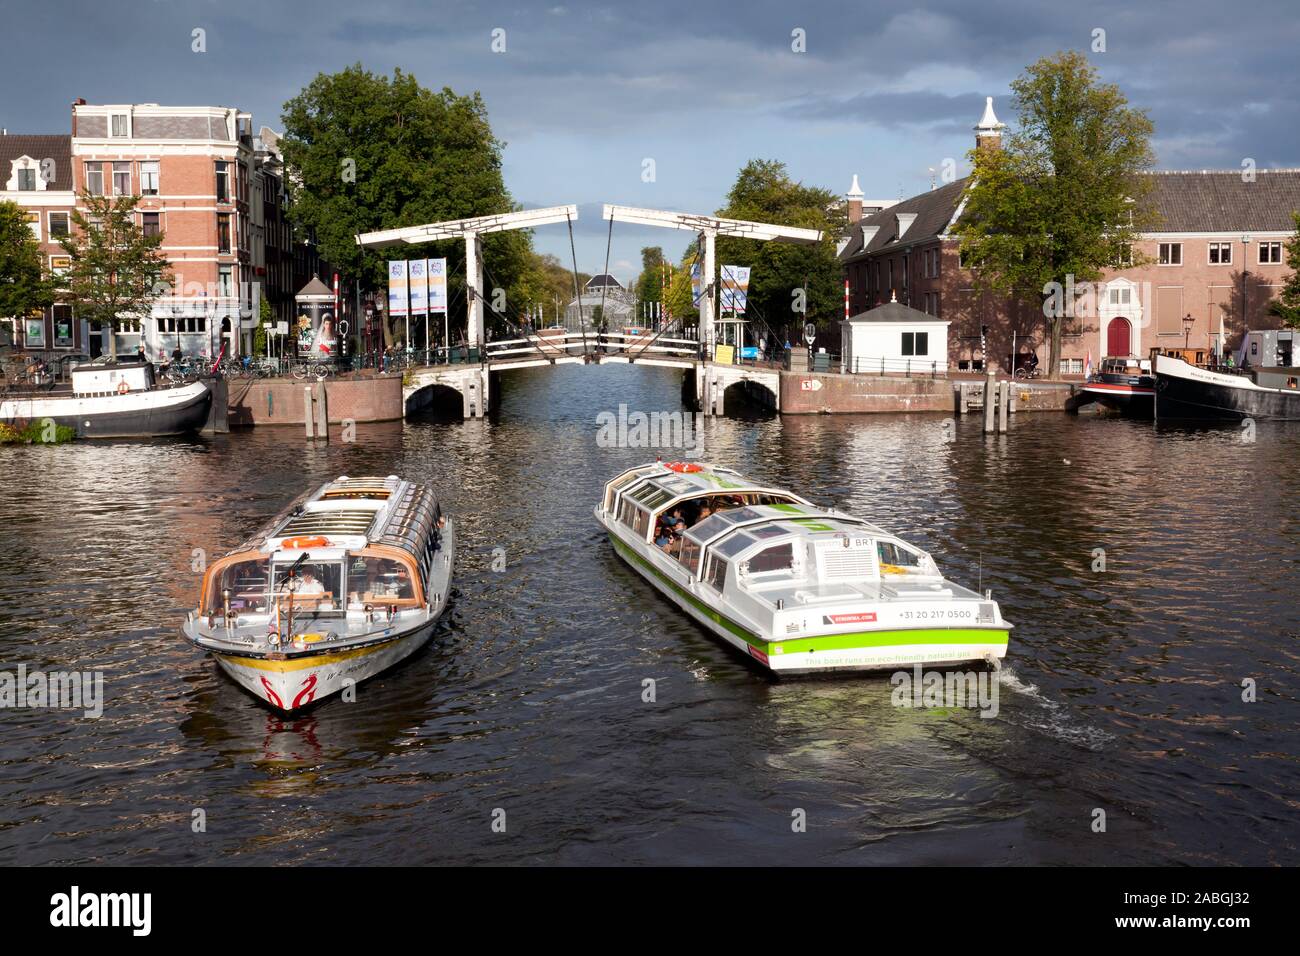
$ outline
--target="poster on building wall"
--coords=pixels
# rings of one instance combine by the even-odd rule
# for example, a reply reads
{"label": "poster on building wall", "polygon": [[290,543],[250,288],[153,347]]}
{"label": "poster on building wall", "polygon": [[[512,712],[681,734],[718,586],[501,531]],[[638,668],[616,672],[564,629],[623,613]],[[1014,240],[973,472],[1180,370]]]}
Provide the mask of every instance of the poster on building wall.
{"label": "poster on building wall", "polygon": [[25,343],[28,348],[45,348],[45,328],[44,317],[39,318],[28,318],[24,320]]}
{"label": "poster on building wall", "polygon": [[721,310],[739,314],[744,313],[747,305],[747,293],[751,271],[750,267],[723,265],[721,269]]}
{"label": "poster on building wall", "polygon": [[405,316],[409,314],[408,301],[408,290],[407,263],[404,259],[399,261],[388,261],[389,280],[388,286],[389,312],[391,316]]}
{"label": "poster on building wall", "polygon": [[424,259],[408,260],[407,266],[409,293],[409,307],[411,315],[428,313],[428,260]]}
{"label": "poster on building wall", "polygon": [[447,262],[445,258],[427,260],[428,266],[427,272],[428,288],[428,306],[430,312],[446,312],[448,308],[447,273]]}

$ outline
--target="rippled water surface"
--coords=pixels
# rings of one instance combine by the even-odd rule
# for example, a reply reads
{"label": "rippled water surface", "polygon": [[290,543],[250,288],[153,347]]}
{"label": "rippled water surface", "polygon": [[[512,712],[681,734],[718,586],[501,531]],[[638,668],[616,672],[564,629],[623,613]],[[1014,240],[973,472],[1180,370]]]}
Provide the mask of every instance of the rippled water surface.
{"label": "rippled water surface", "polygon": [[[653,452],[597,447],[597,414],[626,401],[633,410],[678,410],[680,379],[674,371],[591,366],[511,373],[495,420],[359,426],[356,443],[309,447],[296,430],[265,429],[200,440],[0,449],[0,661],[8,668],[103,670],[107,702],[101,720],[52,710],[0,710],[0,860],[10,863],[518,862],[983,863],[1298,863],[1300,599],[1300,427],[1260,425],[1253,445],[1232,429],[1157,431],[1148,423],[1022,414],[1009,435],[985,438],[972,418],[948,428],[934,415],[713,420],[704,427],[710,458],[874,520],[929,550],[956,581],[992,589],[1014,629],[994,720],[967,710],[894,708],[887,677],[773,683],[705,634],[615,557],[590,515],[604,479]],[[342,474],[397,473],[433,484],[462,527],[454,604],[440,637],[401,668],[361,686],[357,703],[328,702],[296,720],[273,716],[179,638],[179,621],[196,596],[191,551],[225,552],[306,486]],[[657,702],[641,702],[644,679],[657,681]],[[807,832],[792,832],[794,810],[807,812]],[[206,814],[206,833],[191,832],[196,808]],[[505,810],[506,833],[491,829],[496,809]],[[1248,679],[1258,700],[1241,699]]]}

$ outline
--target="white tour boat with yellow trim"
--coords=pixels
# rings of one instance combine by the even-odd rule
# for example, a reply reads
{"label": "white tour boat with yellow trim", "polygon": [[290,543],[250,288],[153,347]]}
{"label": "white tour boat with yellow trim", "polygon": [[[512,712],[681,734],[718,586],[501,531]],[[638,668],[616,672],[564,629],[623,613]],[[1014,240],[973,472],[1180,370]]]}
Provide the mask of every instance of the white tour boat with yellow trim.
{"label": "white tour boat with yellow trim", "polygon": [[428,641],[448,601],[455,550],[455,530],[430,489],[395,476],[352,478],[343,476],[299,498],[238,549],[213,563],[204,574],[198,609],[188,614],[183,629],[188,640],[213,655],[222,668],[245,689],[284,712],[294,711],[397,664]]}
{"label": "white tour boat with yellow trim", "polygon": [[776,675],[879,670],[920,664],[942,666],[981,661],[994,666],[1006,655],[1010,627],[995,601],[945,579],[930,556],[874,525],[832,509],[822,509],[787,491],[755,483],[726,468],[702,463],[654,463],[627,470],[608,483],[594,513],[621,557],[679,607],[721,639]]}

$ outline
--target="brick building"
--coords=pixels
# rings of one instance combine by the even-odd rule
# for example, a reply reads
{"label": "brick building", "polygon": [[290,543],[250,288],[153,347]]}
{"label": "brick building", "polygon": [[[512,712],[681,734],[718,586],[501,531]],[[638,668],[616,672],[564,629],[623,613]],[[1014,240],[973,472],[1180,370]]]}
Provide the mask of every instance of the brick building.
{"label": "brick building", "polygon": [[[215,356],[227,342],[231,353],[242,352],[237,336],[232,343],[232,329],[238,329],[240,306],[248,311],[257,296],[252,291],[250,192],[254,158],[250,115],[232,108],[160,106],[156,104],[89,105],[79,100],[72,106],[72,156],[76,189],[99,195],[140,195],[138,211],[143,231],[164,233],[163,253],[171,263],[173,294],[155,301],[150,317],[118,324],[117,352],[132,352],[142,343],[151,359],[179,347],[186,353]],[[88,351],[93,355],[108,350],[108,329],[89,328]]]}
{"label": "brick building", "polygon": [[[1065,321],[1061,373],[1081,374],[1088,355],[1095,362],[1107,355],[1145,355],[1151,347],[1216,344],[1221,327],[1228,346],[1235,346],[1245,328],[1275,328],[1278,321],[1266,311],[1288,274],[1283,245],[1294,233],[1291,210],[1300,210],[1300,170],[1257,170],[1251,178],[1240,171],[1153,172],[1150,198],[1159,216],[1158,230],[1146,233],[1135,247],[1151,264],[1108,271],[1096,296],[1077,302],[1081,313]],[[892,299],[950,322],[948,350],[953,368],[977,367],[982,364],[981,327],[988,326],[988,354],[998,366],[1007,367],[1012,351],[1036,350],[1045,362],[1047,327],[1040,302],[1018,303],[978,291],[971,272],[961,266],[957,241],[950,232],[960,216],[967,178],[948,183],[868,215],[854,205],[857,178],[847,196],[851,232],[841,245],[840,258],[849,287],[850,312],[855,315]],[[989,99],[975,134],[978,148],[999,148],[1003,129]]]}
{"label": "brick building", "polygon": [[[66,266],[68,259],[57,240],[69,233],[75,201],[70,137],[66,135],[13,135],[0,130],[0,199],[14,202],[21,207],[39,244],[46,267],[56,273]],[[82,337],[69,305],[57,303],[38,316],[5,318],[12,326],[13,341],[19,348],[44,352],[70,351],[81,346]]]}

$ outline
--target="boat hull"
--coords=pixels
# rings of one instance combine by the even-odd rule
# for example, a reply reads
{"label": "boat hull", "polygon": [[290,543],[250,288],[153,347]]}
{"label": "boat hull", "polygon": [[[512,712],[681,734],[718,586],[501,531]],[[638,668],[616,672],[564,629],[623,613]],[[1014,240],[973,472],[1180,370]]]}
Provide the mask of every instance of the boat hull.
{"label": "boat hull", "polygon": [[36,395],[0,401],[0,420],[9,421],[19,420],[34,421],[52,419],[56,424],[73,428],[78,438],[126,438],[172,436],[199,432],[207,422],[213,398],[212,389],[205,383],[197,382],[179,387],[94,396],[59,395]]}
{"label": "boat hull", "polygon": [[768,673],[778,676],[884,671],[919,665],[947,666],[1003,659],[1008,651],[1008,628],[893,628],[773,640],[718,612],[662,573],[611,530],[608,536],[617,554],[666,597],[723,642],[745,655],[748,660]]}
{"label": "boat hull", "polygon": [[1149,385],[1133,385],[1100,381],[1086,383],[1081,390],[1090,400],[1103,407],[1130,417],[1141,418],[1153,418],[1155,393],[1154,380]]}
{"label": "boat hull", "polygon": [[1247,418],[1262,420],[1300,421],[1300,389],[1261,388],[1247,375],[1216,372],[1190,365],[1178,360],[1159,355],[1157,359],[1157,376],[1155,414],[1158,420],[1213,420],[1240,421]]}
{"label": "boat hull", "polygon": [[235,682],[255,696],[279,710],[290,713],[327,698],[349,686],[354,686],[400,663],[428,642],[435,629],[437,617],[432,615],[426,622],[390,640],[308,656],[289,656],[282,660],[242,656],[213,652],[218,664]]}

